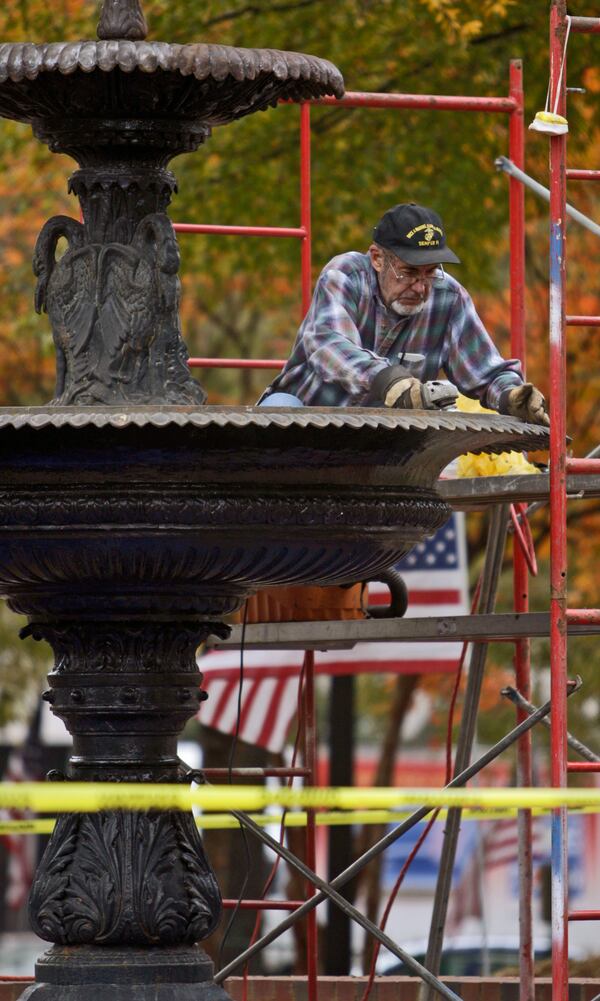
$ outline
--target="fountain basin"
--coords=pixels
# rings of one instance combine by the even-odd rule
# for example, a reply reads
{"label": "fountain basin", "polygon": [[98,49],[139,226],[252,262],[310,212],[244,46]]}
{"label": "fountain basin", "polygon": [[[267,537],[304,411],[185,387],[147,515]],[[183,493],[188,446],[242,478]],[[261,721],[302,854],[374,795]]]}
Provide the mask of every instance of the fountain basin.
{"label": "fountain basin", "polygon": [[[209,634],[226,635],[221,619],[256,588],[287,582],[333,584],[360,580],[388,567],[447,518],[449,511],[434,489],[439,472],[454,456],[466,451],[544,448],[548,430],[496,415],[351,409],[296,409],[150,407],[51,407],[0,411],[0,594],[31,621],[25,632],[52,645],[56,661],[44,696],[74,738],[66,779],[127,782],[190,781],[177,752],[177,736],[204,698],[195,653]],[[103,1001],[108,975],[113,993],[137,1001],[171,1001],[203,995],[204,1001],[228,1001],[212,982],[211,966],[194,943],[210,934],[220,917],[220,894],[192,816],[178,811],[154,812],[109,811],[61,817],[37,872],[30,898],[30,920],[35,933],[55,944],[36,966],[37,981],[22,1001]]]}
{"label": "fountain basin", "polygon": [[285,583],[337,584],[362,580],[396,562],[405,552],[444,522],[450,512],[434,488],[441,469],[461,452],[545,448],[548,437],[546,429],[496,415],[314,408],[274,411],[257,408],[184,407],[94,408],[49,407],[1,411],[0,590],[14,609],[31,617],[81,614],[92,617],[167,614],[218,618],[239,607],[252,590]]}

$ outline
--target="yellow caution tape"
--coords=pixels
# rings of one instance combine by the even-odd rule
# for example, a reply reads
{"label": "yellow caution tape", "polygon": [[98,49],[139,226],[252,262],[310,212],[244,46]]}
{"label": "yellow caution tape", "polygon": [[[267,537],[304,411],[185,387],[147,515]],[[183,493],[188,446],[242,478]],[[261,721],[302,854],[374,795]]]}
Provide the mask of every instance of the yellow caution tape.
{"label": "yellow caution tape", "polygon": [[[389,825],[398,824],[412,815],[410,811],[370,810],[355,810],[351,811],[322,812],[315,815],[316,826]],[[56,819],[0,821],[0,835],[52,834],[56,823]],[[284,814],[251,814],[251,819],[260,827],[280,826],[283,820],[286,828],[302,828],[307,826],[308,814],[304,811],[291,811]],[[220,829],[239,829],[242,824],[230,813],[202,814],[196,818],[197,827],[205,830]],[[505,809],[477,810],[469,809],[463,811],[462,818],[466,821],[490,821],[516,818],[518,811],[515,807]],[[596,814],[600,812],[600,805],[583,807],[569,808],[570,813]],[[550,816],[550,810],[538,807],[531,811],[534,816]],[[437,822],[445,822],[448,815],[448,809],[440,809],[437,818]]]}
{"label": "yellow caution tape", "polygon": [[[360,824],[392,824],[411,815],[407,812],[400,813],[392,811],[349,811],[345,812],[325,812],[314,815],[317,826],[346,826]],[[45,834],[51,834],[56,823],[55,819],[49,820],[14,820],[0,821],[0,835]],[[308,815],[305,811],[291,811],[284,814],[250,814],[251,819],[260,827],[280,826],[283,820],[286,828],[307,827]],[[239,829],[243,825],[230,813],[217,813],[198,816],[196,822],[198,827],[205,830],[224,829]]]}
{"label": "yellow caution tape", "polygon": [[[405,810],[358,810],[318,812],[314,815],[316,826],[389,825],[399,824],[413,815],[413,811]],[[295,810],[277,814],[267,814],[263,813],[250,815],[260,827],[280,826],[283,820],[286,828],[307,826],[308,815],[305,811]],[[520,810],[516,808],[486,810],[478,809],[466,809],[462,811],[462,820],[467,821],[490,821],[516,818]],[[197,826],[204,829],[239,828],[240,824],[230,813],[201,814],[197,819]],[[569,808],[570,813],[600,814],[600,803],[596,806],[576,807]],[[550,816],[551,810],[537,807],[530,812],[535,816]],[[445,822],[448,817],[448,809],[440,809],[436,818],[438,822]]]}
{"label": "yellow caution tape", "polygon": [[44,834],[52,834],[56,823],[56,819],[47,819],[43,820],[0,820],[0,835],[7,835]]}
{"label": "yellow caution tape", "polygon": [[600,807],[600,788],[545,788],[511,788],[433,789],[429,787],[403,788],[372,788],[352,787],[322,788],[310,787],[299,789],[282,788],[272,789],[250,786],[201,786],[193,789],[180,785],[122,783],[17,783],[0,785],[0,807],[51,814],[57,812],[96,812],[104,810],[188,810],[196,806],[208,811],[259,811],[270,806],[315,808],[344,810],[359,809],[391,809],[401,807],[460,807],[481,809],[585,807]]}

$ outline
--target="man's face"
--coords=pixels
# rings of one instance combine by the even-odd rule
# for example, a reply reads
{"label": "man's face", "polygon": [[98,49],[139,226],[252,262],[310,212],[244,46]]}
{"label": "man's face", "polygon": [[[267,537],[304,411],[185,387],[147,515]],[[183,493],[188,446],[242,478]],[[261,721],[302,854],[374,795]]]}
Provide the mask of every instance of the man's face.
{"label": "man's face", "polygon": [[410,315],[420,312],[430,294],[433,281],[438,272],[438,264],[418,266],[408,264],[392,253],[373,244],[370,248],[371,261],[378,274],[378,282],[381,294],[386,306],[400,315]]}

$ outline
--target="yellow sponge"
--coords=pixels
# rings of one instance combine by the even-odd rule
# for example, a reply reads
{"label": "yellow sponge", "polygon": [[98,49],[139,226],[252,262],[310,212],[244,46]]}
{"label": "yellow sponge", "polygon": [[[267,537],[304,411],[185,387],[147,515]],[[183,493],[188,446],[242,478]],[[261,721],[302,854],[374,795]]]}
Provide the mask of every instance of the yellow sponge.
{"label": "yellow sponge", "polygon": [[560,115],[547,111],[541,111],[536,113],[534,120],[529,126],[530,130],[541,132],[552,135],[558,135],[567,133],[569,131],[567,119]]}
{"label": "yellow sponge", "polygon": [[[470,478],[484,476],[494,476],[516,474],[531,474],[541,472],[536,466],[529,462],[524,453],[513,451],[493,455],[468,453],[458,458],[457,465],[457,476],[463,478]],[[478,401],[459,395],[456,405],[459,411],[466,412],[495,413],[482,407]]]}

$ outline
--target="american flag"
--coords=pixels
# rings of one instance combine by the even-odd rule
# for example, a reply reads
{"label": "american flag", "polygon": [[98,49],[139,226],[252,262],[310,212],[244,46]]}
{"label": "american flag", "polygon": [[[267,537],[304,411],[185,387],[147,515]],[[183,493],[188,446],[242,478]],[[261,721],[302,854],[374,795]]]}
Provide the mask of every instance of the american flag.
{"label": "american flag", "polygon": [[[297,706],[298,686],[303,656],[301,651],[269,650],[247,650],[244,655],[244,680],[241,698],[240,738],[278,753],[282,751]],[[468,609],[468,590],[464,514],[453,514],[449,521],[430,539],[418,545],[396,565],[407,585],[409,593],[408,617],[464,614]],[[372,672],[393,673],[435,673],[455,671],[461,654],[461,643],[373,643],[358,644],[352,649],[321,652],[316,655],[316,673],[323,675],[359,674]],[[200,666],[204,676],[203,685],[209,697],[199,710],[198,719],[203,724],[231,734],[236,728],[240,672],[240,651],[226,649],[212,652],[201,658]],[[369,587],[369,603],[384,604],[389,596],[384,584],[372,583]]]}
{"label": "american flag", "polygon": [[[499,889],[504,889],[510,899],[515,900],[518,894],[517,886],[518,876],[517,867],[519,838],[517,817],[464,822],[462,827],[447,923],[448,932],[455,933],[459,931],[463,922],[470,917],[484,919],[486,894],[492,900]],[[530,847],[533,865],[537,866],[549,861],[549,826],[547,817],[532,816]],[[496,870],[503,870],[497,878],[493,875]]]}
{"label": "american flag", "polygon": [[[409,599],[406,617],[447,616],[466,614],[469,608],[465,523],[464,513],[454,513],[446,524],[429,539],[420,543],[398,563],[396,568],[404,579],[408,589]],[[367,673],[420,674],[454,672],[457,668],[463,644],[457,642],[413,643],[371,643],[359,644],[347,651],[333,650],[319,654],[317,672],[328,674]],[[369,584],[369,603],[373,605],[388,603],[388,590],[382,583]]]}
{"label": "american flag", "polygon": [[[516,817],[486,822],[483,833],[483,846],[486,868],[490,870],[515,863],[518,856],[518,829]],[[530,847],[533,863],[538,864],[546,860],[548,849],[546,836],[547,818],[539,816],[532,816],[532,837]]]}
{"label": "american flag", "polygon": [[212,652],[201,659],[200,665],[203,672],[202,686],[208,694],[208,700],[202,704],[197,717],[202,724],[228,734],[235,734],[237,725],[238,700],[241,704],[238,738],[251,744],[265,748],[273,753],[279,753],[283,750],[291,723],[296,713],[302,654],[297,651],[247,651],[244,657],[244,680],[240,697],[240,651],[225,651]]}

